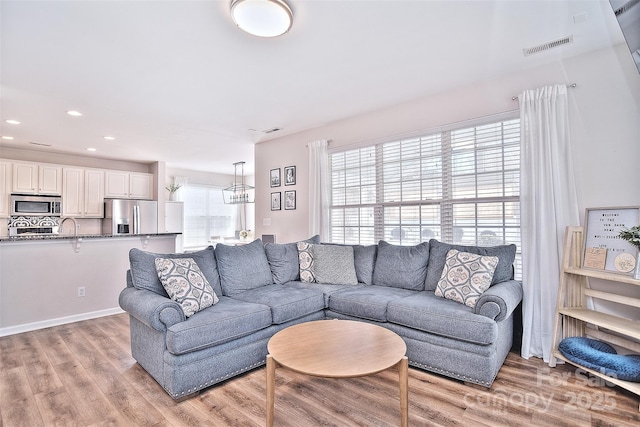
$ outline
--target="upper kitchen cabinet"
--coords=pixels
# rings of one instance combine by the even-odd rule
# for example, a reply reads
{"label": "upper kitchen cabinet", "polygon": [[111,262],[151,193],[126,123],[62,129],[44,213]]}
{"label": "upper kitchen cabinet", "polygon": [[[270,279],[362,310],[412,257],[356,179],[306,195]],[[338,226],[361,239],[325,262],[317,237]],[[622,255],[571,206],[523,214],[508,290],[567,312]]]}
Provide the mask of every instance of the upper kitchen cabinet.
{"label": "upper kitchen cabinet", "polygon": [[13,163],[13,173],[12,192],[24,194],[40,194],[61,195],[62,191],[62,166],[32,163]]}
{"label": "upper kitchen cabinet", "polygon": [[63,216],[68,216],[90,218],[102,218],[104,213],[104,171],[100,170],[77,168],[69,168],[65,167],[63,170],[63,189],[62,196]]}
{"label": "upper kitchen cabinet", "polygon": [[84,173],[84,217],[100,218],[104,217],[104,179],[105,173],[101,170],[96,170],[86,169]]}
{"label": "upper kitchen cabinet", "polygon": [[141,199],[153,199],[153,174],[137,173],[130,173],[130,182],[129,186],[130,190],[130,198]]}
{"label": "upper kitchen cabinet", "polygon": [[12,164],[9,162],[0,161],[0,218],[9,217],[11,213],[10,204],[10,196],[12,189]]}
{"label": "upper kitchen cabinet", "polygon": [[134,173],[118,171],[105,171],[105,189],[104,196],[108,198],[121,198],[142,199],[153,200],[153,175],[144,173]]}

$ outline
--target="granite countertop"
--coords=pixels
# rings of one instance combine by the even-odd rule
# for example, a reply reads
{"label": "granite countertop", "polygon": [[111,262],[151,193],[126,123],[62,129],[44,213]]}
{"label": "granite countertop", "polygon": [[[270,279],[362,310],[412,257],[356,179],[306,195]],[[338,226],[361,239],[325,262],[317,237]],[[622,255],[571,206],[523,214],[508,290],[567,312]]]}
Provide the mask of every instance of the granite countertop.
{"label": "granite countertop", "polygon": [[[0,243],[11,242],[37,241],[52,240],[75,240],[76,236],[64,234],[66,235],[40,235],[18,236],[0,236]],[[148,233],[150,234],[128,235],[98,234],[80,234],[76,237],[79,239],[99,239],[103,238],[107,239],[128,237],[163,236],[174,236],[182,233]]]}

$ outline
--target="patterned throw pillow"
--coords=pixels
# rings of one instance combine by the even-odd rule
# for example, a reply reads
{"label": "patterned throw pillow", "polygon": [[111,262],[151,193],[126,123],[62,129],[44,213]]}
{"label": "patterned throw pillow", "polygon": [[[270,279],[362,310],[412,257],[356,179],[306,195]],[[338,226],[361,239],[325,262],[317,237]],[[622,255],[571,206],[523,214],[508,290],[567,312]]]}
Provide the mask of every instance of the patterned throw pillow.
{"label": "patterned throw pillow", "polygon": [[448,251],[445,265],[435,291],[436,296],[446,298],[466,305],[472,308],[474,308],[479,298],[490,286],[498,261],[498,257],[492,256],[482,256],[452,249]]}
{"label": "patterned throw pillow", "polygon": [[187,318],[191,316],[199,311],[216,304],[219,300],[213,289],[201,271],[198,265],[193,258],[156,258],[155,263],[158,276],[169,297],[180,305],[184,313]]}
{"label": "patterned throw pillow", "polygon": [[297,245],[299,261],[300,273],[300,280],[303,282],[312,283],[316,281],[314,275],[312,271],[313,261],[313,256],[310,250],[311,244],[306,242],[298,242]]}

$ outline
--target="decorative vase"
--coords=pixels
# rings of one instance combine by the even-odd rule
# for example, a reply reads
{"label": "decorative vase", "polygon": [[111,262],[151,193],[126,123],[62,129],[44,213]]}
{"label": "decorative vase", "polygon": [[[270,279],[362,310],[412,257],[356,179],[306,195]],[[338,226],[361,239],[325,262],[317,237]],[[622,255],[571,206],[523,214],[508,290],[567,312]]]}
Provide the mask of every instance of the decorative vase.
{"label": "decorative vase", "polygon": [[176,201],[176,192],[170,192],[170,193],[169,197],[170,201]]}
{"label": "decorative vase", "polygon": [[636,257],[636,264],[633,277],[636,279],[640,280],[640,249]]}

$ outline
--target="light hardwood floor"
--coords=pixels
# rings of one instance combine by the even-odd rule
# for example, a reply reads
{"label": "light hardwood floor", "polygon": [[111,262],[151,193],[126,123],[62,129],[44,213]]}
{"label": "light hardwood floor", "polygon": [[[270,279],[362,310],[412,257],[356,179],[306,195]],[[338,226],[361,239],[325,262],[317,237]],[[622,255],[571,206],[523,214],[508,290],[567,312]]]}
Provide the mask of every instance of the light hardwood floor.
{"label": "light hardwood floor", "polygon": [[[176,403],[161,388],[130,356],[128,318],[125,314],[111,316],[0,338],[0,427],[70,425],[91,426],[262,426],[265,422],[266,369],[260,368],[202,392],[196,397]],[[511,352],[491,389],[459,382],[411,368],[409,374],[409,426],[492,426],[501,425],[526,426],[640,426],[639,398],[619,388],[612,388],[584,376],[569,364],[550,369],[539,359],[524,360]],[[388,371],[368,377],[349,379],[328,379],[308,377],[279,368],[276,372],[275,426],[394,426],[399,424],[399,399],[396,372]]]}

